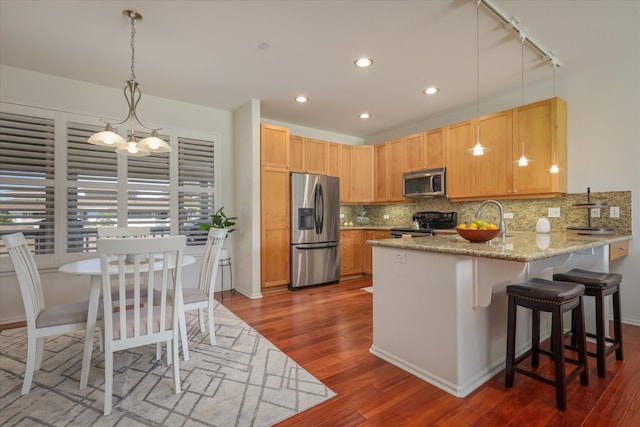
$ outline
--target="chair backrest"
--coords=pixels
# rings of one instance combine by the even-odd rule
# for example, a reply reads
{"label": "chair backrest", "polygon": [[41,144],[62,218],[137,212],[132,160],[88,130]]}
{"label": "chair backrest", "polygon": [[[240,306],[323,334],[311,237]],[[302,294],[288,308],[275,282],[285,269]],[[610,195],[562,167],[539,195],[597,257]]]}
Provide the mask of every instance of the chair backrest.
{"label": "chair backrest", "polygon": [[146,237],[150,236],[150,227],[97,227],[97,234],[99,238],[104,237]]}
{"label": "chair backrest", "polygon": [[208,294],[213,292],[215,287],[215,283],[222,246],[227,234],[227,229],[215,228],[212,227],[209,231],[199,276],[199,289]]}
{"label": "chair backrest", "polygon": [[1,236],[8,251],[17,276],[23,300],[27,322],[29,329],[35,329],[36,321],[38,315],[45,307],[45,303],[39,273],[34,259],[22,232]]}
{"label": "chair backrest", "polygon": [[[186,235],[178,236],[135,238],[120,238],[98,239],[97,250],[100,257],[104,306],[105,341],[120,341],[122,348],[154,342],[154,336],[177,328],[178,314],[178,304],[167,305],[167,292],[173,292],[171,301],[175,302],[179,301],[178,295],[182,292],[181,277],[181,269],[186,241]],[[121,309],[114,314],[115,307],[127,307],[127,287],[133,284],[133,301],[128,302],[133,308],[129,310]],[[154,288],[159,294],[154,306]],[[127,254],[135,260],[131,264],[127,262]],[[112,282],[117,285],[112,289]]]}

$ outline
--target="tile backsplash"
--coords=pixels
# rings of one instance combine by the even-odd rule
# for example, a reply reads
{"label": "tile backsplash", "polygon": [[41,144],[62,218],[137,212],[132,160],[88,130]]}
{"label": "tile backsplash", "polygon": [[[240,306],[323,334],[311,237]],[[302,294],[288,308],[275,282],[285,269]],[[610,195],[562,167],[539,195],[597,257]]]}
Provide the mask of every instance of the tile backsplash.
{"label": "tile backsplash", "polygon": [[[560,232],[571,226],[587,227],[588,221],[588,209],[573,207],[577,204],[587,203],[587,192],[568,194],[561,198],[526,199],[514,200],[497,200],[502,204],[505,213],[513,213],[513,218],[504,220],[508,231],[534,231],[537,220],[541,217],[548,217],[552,232]],[[341,219],[341,223],[352,221],[355,226],[373,226],[406,227],[410,226],[413,213],[419,211],[457,211],[459,223],[473,221],[474,213],[482,201],[462,202],[451,202],[445,198],[432,198],[430,199],[420,199],[413,203],[385,205],[342,205],[340,211],[345,217]],[[591,193],[591,203],[604,203],[608,205],[600,209],[600,217],[592,217],[591,226],[615,228],[616,233],[632,234],[631,191]],[[494,205],[488,205],[483,208],[482,218],[497,222],[498,210]],[[560,218],[549,217],[547,208],[560,208]],[[610,218],[610,207],[619,207],[619,218]]]}

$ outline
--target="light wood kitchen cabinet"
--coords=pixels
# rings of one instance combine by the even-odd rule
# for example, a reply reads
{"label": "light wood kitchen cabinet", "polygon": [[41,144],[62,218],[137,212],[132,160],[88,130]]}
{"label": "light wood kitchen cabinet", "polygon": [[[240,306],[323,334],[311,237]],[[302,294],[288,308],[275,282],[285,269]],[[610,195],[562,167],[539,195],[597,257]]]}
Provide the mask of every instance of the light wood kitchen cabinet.
{"label": "light wood kitchen cabinet", "polygon": [[363,272],[366,274],[372,275],[372,246],[366,244],[366,241],[369,240],[390,239],[390,231],[386,230],[363,230]]}
{"label": "light wood kitchen cabinet", "polygon": [[352,147],[348,145],[340,145],[339,148],[338,157],[340,184],[340,201],[344,203],[349,203],[353,201],[352,196],[352,154]]}
{"label": "light wood kitchen cabinet", "polygon": [[327,170],[327,142],[310,138],[305,138],[305,168],[307,173],[316,174],[326,174]]}
{"label": "light wood kitchen cabinet", "polygon": [[405,167],[405,144],[403,139],[397,139],[385,143],[374,145],[374,201],[379,202],[394,202],[403,200],[402,189],[402,177]]}
{"label": "light wood kitchen cabinet", "polygon": [[405,145],[405,172],[410,172],[426,168],[426,148],[424,138],[425,132],[415,134],[404,137]]}
{"label": "light wood kitchen cabinet", "polygon": [[261,128],[261,269],[261,287],[266,288],[288,284],[290,279],[290,201],[289,192],[289,134],[288,129],[262,123]]}
{"label": "light wood kitchen cabinet", "polygon": [[629,240],[619,242],[611,243],[609,246],[609,259],[610,261],[618,259],[624,257],[628,255],[629,247]]}
{"label": "light wood kitchen cabinet", "polygon": [[474,119],[450,125],[446,129],[446,143],[445,147],[446,163],[446,187],[447,195],[450,199],[463,198],[470,198],[474,196],[474,183],[472,177],[475,176],[475,167],[474,156],[464,151],[476,143],[475,134],[476,123]]}
{"label": "light wood kitchen cabinet", "polygon": [[369,203],[373,201],[373,146],[369,145],[352,146],[352,198],[351,202],[364,203]]}
{"label": "light wood kitchen cabinet", "polygon": [[291,135],[289,139],[289,168],[290,172],[304,172],[305,164],[304,137]]}
{"label": "light wood kitchen cabinet", "polygon": [[441,168],[445,166],[444,145],[445,140],[444,137],[445,132],[444,128],[437,128],[424,132],[423,143],[423,160],[425,169]]}
{"label": "light wood kitchen cabinet", "polygon": [[483,116],[479,120],[480,142],[490,147],[491,151],[481,156],[474,156],[465,152],[465,155],[472,157],[475,163],[474,188],[474,194],[482,198],[511,194],[512,190],[512,170],[511,166],[512,152],[512,109]]}
{"label": "light wood kitchen cabinet", "polygon": [[327,165],[326,174],[330,176],[340,176],[339,158],[340,144],[328,142],[327,145]]}
{"label": "light wood kitchen cabinet", "polygon": [[362,273],[363,265],[363,253],[362,249],[363,241],[363,230],[360,229],[356,230],[342,230],[340,233],[340,276],[347,276]]}
{"label": "light wood kitchen cabinet", "polygon": [[[522,144],[524,142],[526,157],[533,160],[528,166],[524,167],[513,166],[513,194],[519,196],[539,196],[548,197],[559,196],[567,191],[567,109],[565,101],[556,97],[513,109],[513,162],[521,156]],[[560,169],[558,174],[551,174],[549,170],[554,162],[554,157]]]}

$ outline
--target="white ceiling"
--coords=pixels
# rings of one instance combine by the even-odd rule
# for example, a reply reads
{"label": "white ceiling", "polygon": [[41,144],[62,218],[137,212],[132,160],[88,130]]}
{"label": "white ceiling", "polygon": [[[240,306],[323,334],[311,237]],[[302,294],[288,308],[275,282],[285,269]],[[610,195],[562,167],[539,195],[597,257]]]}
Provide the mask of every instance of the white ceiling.
{"label": "white ceiling", "polygon": [[[260,99],[263,118],[355,136],[365,137],[476,105],[476,0],[237,0],[0,0],[0,62],[6,65],[122,89],[130,74],[130,24],[120,13],[125,9],[136,9],[145,18],[136,25],[135,73],[144,93],[230,111],[252,99]],[[492,0],[507,15],[516,16],[531,35],[558,54],[562,66],[557,72],[558,80],[597,61],[610,61],[629,52],[615,50],[616,37],[625,37],[618,27],[623,27],[629,4],[638,0]],[[480,102],[522,88],[521,43],[512,31],[505,28],[484,6],[480,6]],[[552,94],[552,69],[531,47],[525,47],[525,103],[537,100],[527,98],[526,85],[549,81],[549,98]],[[352,62],[359,56],[369,56],[376,62],[371,69],[357,69]],[[428,98],[421,91],[431,84],[442,88],[439,94]],[[301,93],[311,98],[308,104],[297,104],[292,99]],[[357,116],[366,110],[373,117],[365,121]],[[144,116],[144,95],[137,111]],[[260,43],[269,43],[269,49],[257,48]]]}

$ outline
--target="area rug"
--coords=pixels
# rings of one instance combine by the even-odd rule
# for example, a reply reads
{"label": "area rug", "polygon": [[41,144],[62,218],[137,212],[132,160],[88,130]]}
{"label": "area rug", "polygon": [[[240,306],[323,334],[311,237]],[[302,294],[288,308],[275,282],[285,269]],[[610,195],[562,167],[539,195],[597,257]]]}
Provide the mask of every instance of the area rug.
{"label": "area rug", "polygon": [[166,366],[166,357],[155,361],[155,345],[115,353],[114,362],[114,392],[112,414],[103,417],[104,387],[104,359],[96,344],[88,386],[84,391],[79,388],[83,341],[83,332],[66,334],[46,339],[42,368],[36,372],[30,394],[20,396],[27,349],[26,327],[0,332],[0,425],[111,426],[156,425],[165,426],[212,426],[221,427],[270,426],[331,398],[336,394],[302,368],[257,332],[223,306],[217,303],[215,314],[217,345],[212,347],[207,333],[200,333],[196,312],[187,312],[190,360],[180,362],[182,393],[174,394],[171,368]]}
{"label": "area rug", "polygon": [[373,286],[371,286],[367,287],[361,288],[362,291],[367,291],[365,292],[373,293]]}

